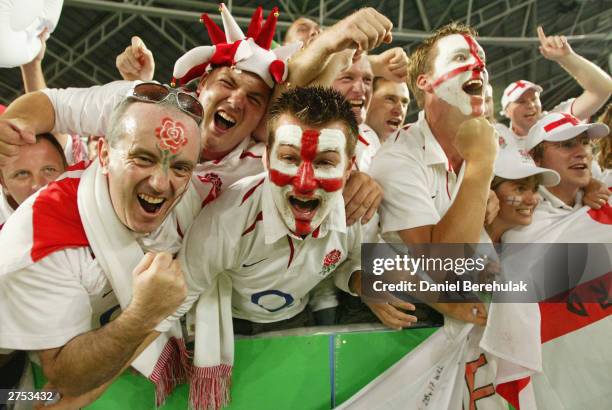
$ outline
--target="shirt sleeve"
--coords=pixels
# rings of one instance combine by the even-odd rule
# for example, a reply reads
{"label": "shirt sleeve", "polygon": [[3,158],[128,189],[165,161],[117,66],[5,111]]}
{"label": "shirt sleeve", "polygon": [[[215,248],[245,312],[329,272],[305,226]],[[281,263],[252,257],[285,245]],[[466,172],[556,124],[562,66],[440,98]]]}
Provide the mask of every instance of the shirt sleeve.
{"label": "shirt sleeve", "polygon": [[110,115],[115,107],[137,83],[132,81],[116,81],[105,85],[86,88],[48,89],[42,90],[50,100],[55,110],[55,125],[53,132],[61,133],[99,136],[106,135],[109,128]]}
{"label": "shirt sleeve", "polygon": [[79,262],[65,251],[58,251],[26,268],[0,276],[0,347],[24,350],[36,350],[60,347],[76,336],[92,329],[92,310],[88,293],[79,279]]}
{"label": "shirt sleeve", "polygon": [[394,149],[396,144],[386,144],[374,159],[370,172],[372,176],[382,187],[384,194],[383,200],[379,209],[381,233],[392,232],[423,226],[436,224],[440,219],[433,199],[430,194],[429,185],[426,174],[425,165],[411,155]]}

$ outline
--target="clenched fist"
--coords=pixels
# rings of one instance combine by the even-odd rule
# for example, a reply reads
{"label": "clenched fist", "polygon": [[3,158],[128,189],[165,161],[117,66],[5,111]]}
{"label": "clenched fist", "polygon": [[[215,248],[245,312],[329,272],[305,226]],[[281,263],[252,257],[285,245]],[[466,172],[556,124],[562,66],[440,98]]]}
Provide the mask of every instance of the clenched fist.
{"label": "clenched fist", "polygon": [[379,46],[384,42],[388,43],[392,41],[391,32],[393,25],[389,19],[377,11],[373,8],[364,8],[343,19],[327,30],[320,35],[322,41],[327,41],[328,52],[332,53],[351,48],[364,51],[370,50]]}
{"label": "clenched fist", "polygon": [[133,298],[129,308],[137,309],[138,314],[151,326],[155,326],[176,311],[187,296],[187,289],[179,262],[173,259],[171,254],[164,252],[159,253],[147,253],[133,272]]}
{"label": "clenched fist", "polygon": [[495,138],[495,130],[484,116],[464,121],[460,126],[455,139],[455,147],[463,159],[468,162],[478,162],[484,165],[493,165],[497,154],[498,144]]}

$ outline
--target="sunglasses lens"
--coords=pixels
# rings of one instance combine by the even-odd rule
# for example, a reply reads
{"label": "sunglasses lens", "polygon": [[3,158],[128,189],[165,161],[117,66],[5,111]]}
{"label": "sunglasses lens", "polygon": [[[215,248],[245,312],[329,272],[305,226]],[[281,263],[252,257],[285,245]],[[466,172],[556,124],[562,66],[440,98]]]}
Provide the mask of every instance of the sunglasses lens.
{"label": "sunglasses lens", "polygon": [[150,83],[141,83],[134,87],[133,95],[137,98],[150,101],[157,102],[163,101],[168,95],[170,91],[167,88],[160,84]]}
{"label": "sunglasses lens", "polygon": [[178,93],[177,97],[180,105],[183,110],[201,119],[203,116],[203,108],[197,99],[190,95],[183,93]]}

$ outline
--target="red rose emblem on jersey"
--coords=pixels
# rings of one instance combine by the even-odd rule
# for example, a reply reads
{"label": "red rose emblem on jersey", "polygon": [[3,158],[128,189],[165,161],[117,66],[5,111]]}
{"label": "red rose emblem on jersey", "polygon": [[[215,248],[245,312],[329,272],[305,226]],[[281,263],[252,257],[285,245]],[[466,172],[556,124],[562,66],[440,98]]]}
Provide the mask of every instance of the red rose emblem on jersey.
{"label": "red rose emblem on jersey", "polygon": [[335,249],[331,251],[325,256],[325,257],[323,261],[323,266],[326,267],[334,265],[339,261],[341,257],[341,253],[339,250]]}
{"label": "red rose emblem on jersey", "polygon": [[342,255],[340,250],[335,249],[331,251],[324,257],[322,269],[320,273],[321,276],[325,276],[335,269],[337,264],[340,260]]}
{"label": "red rose emblem on jersey", "polygon": [[212,200],[216,199],[220,192],[222,185],[222,179],[216,174],[211,172],[206,174],[203,176],[197,175],[198,179],[202,182],[211,184],[212,186],[207,196],[203,201],[202,206],[204,206],[211,202]]}
{"label": "red rose emblem on jersey", "polygon": [[498,139],[498,144],[500,148],[505,148],[507,144],[505,140],[502,136],[499,136]]}
{"label": "red rose emblem on jersey", "polygon": [[169,118],[163,118],[161,127],[156,128],[156,136],[159,140],[159,147],[163,150],[168,150],[175,154],[181,147],[186,145],[188,141],[184,134],[185,133],[183,124],[179,122],[176,122]]}

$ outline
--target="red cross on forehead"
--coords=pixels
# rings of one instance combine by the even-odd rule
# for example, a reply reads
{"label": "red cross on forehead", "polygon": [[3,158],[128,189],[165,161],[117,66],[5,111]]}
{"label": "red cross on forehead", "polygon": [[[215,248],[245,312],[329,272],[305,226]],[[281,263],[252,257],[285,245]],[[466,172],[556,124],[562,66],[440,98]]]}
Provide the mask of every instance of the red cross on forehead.
{"label": "red cross on forehead", "polygon": [[302,132],[301,145],[301,154],[303,161],[313,162],[316,156],[317,149],[320,133],[318,130],[307,129]]}
{"label": "red cross on forehead", "polygon": [[478,51],[479,53],[479,48],[476,42],[471,36],[464,34],[462,35],[468,44],[468,45],[470,49],[470,53],[474,56],[476,60],[478,65],[484,66],[485,65],[483,61],[480,57]]}
{"label": "red cross on forehead", "polygon": [[579,120],[571,115],[566,113],[562,113],[560,114],[564,117],[560,119],[552,122],[551,122],[545,126],[544,127],[545,132],[549,132],[565,124],[570,123],[575,126],[579,124]]}
{"label": "red cross on forehead", "polygon": [[446,81],[464,72],[472,70],[472,78],[479,78],[481,73],[484,69],[485,65],[484,63],[478,54],[478,48],[477,44],[472,37],[468,35],[462,34],[462,36],[468,44],[470,50],[470,54],[476,59],[475,63],[471,64],[467,64],[456,68],[448,72],[436,79],[432,85],[435,88],[439,86]]}
{"label": "red cross on forehead", "polygon": [[519,88],[523,88],[527,87],[527,83],[524,82],[520,80],[515,83],[515,87],[510,90],[507,94],[508,96],[518,89]]}

